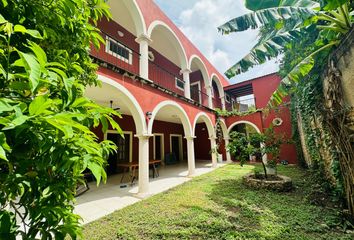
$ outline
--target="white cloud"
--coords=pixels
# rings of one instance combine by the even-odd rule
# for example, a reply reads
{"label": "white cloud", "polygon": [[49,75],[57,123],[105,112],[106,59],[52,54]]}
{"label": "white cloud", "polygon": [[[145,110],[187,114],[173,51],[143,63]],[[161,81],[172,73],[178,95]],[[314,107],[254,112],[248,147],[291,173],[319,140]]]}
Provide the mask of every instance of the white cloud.
{"label": "white cloud", "polygon": [[[229,20],[233,18],[241,15],[247,12],[242,0],[195,0],[191,2],[188,0],[173,0],[169,1],[169,5],[175,5],[183,6],[184,10],[180,9],[179,14],[176,14],[177,9],[170,7],[166,9],[166,3],[161,0],[156,1],[166,11],[168,15],[178,19],[172,19],[180,28],[184,33],[201,51],[222,74],[230,67],[248,53],[249,51],[256,42],[258,32],[253,30],[229,35],[222,35],[217,31],[217,27]],[[255,67],[248,72],[235,77],[230,82],[232,83],[237,82],[272,72],[277,71],[277,66],[273,61],[260,66]]]}

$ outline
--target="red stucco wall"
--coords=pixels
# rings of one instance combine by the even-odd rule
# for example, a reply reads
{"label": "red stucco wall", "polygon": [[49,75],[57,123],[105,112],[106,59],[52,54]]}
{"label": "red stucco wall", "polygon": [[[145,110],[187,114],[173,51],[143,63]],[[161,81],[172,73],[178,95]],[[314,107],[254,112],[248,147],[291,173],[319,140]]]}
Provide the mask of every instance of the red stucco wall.
{"label": "red stucco wall", "polygon": [[[266,116],[259,112],[247,116],[237,117],[231,117],[226,119],[226,123],[228,127],[232,125],[232,123],[243,120],[251,122],[255,124],[262,132],[271,125],[274,118],[278,117],[282,119],[283,121],[282,125],[274,128],[276,133],[284,134],[286,138],[291,139],[292,135],[291,117],[289,109],[286,107],[281,107],[282,110],[276,113],[277,112],[272,111]],[[265,76],[254,79],[231,86],[226,89],[235,88],[251,83],[253,87],[253,92],[256,99],[256,107],[260,109],[266,106],[272,94],[277,88],[281,80],[281,78],[276,74],[270,74]],[[293,144],[282,145],[281,150],[280,159],[283,160],[284,159],[288,161],[293,164],[297,163],[296,149]],[[285,102],[289,102],[289,99],[286,99]]]}
{"label": "red stucco wall", "polygon": [[196,137],[194,141],[195,155],[195,159],[198,160],[211,160],[211,153],[210,155],[211,144],[209,138],[207,127],[205,123],[198,123],[200,124],[196,124],[195,135]]}
{"label": "red stucco wall", "polygon": [[149,27],[154,21],[158,20],[163,22],[169,26],[174,32],[177,36],[181,42],[185,50],[188,60],[194,55],[198,56],[202,59],[206,66],[209,76],[211,76],[214,72],[220,80],[222,85],[225,86],[229,85],[228,81],[224,77],[223,75],[219,73],[216,69],[204,56],[186,36],[179,29],[160,9],[152,0],[137,0],[137,3],[145,19],[146,29],[149,29]]}
{"label": "red stucco wall", "polygon": [[148,112],[152,112],[157,105],[163,101],[172,100],[179,104],[185,111],[189,118],[190,123],[192,125],[197,114],[204,111],[215,125],[215,113],[207,111],[196,106],[174,97],[157,89],[151,87],[138,81],[134,81],[127,77],[124,77],[106,68],[101,67],[98,71],[98,74],[106,76],[119,83],[123,85],[135,97],[138,102],[144,113],[150,111]]}

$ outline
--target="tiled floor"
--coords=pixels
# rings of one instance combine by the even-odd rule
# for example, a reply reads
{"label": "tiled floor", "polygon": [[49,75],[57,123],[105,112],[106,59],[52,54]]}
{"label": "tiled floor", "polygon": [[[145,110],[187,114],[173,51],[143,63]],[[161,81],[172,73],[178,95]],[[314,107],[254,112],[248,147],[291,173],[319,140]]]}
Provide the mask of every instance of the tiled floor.
{"label": "tiled floor", "polygon": [[[138,188],[137,184],[132,186],[128,185],[124,188],[121,188],[121,185],[127,185],[125,184],[120,184],[120,179],[121,175],[116,175],[109,177],[106,184],[101,184],[98,188],[94,182],[90,183],[90,190],[77,198],[75,213],[79,214],[83,219],[84,224],[88,223],[109,214],[117,210],[125,207],[141,200],[142,199],[137,196]],[[187,164],[172,165],[161,167],[159,171],[160,175],[158,178],[150,178],[150,194],[153,195],[164,191],[190,180],[187,176]],[[196,175],[200,175],[212,171],[211,165],[211,161],[198,161],[196,164]],[[224,164],[218,164],[218,166],[222,166]]]}

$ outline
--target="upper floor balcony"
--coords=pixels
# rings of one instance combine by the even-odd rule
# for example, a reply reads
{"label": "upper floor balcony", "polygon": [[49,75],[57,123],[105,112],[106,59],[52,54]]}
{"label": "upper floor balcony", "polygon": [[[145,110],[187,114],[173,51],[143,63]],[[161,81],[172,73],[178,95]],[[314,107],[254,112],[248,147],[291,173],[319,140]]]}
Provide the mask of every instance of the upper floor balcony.
{"label": "upper floor balcony", "polygon": [[246,98],[232,99],[224,101],[226,102],[225,106],[226,110],[230,111],[234,111],[235,110],[239,112],[246,112],[256,108],[255,101],[256,103],[256,101],[255,97],[248,97]]}
{"label": "upper floor balcony", "polygon": [[115,21],[108,21],[104,19],[98,25],[101,31],[101,34],[105,42],[99,50],[92,48],[91,55],[100,65],[118,70],[122,73],[126,72],[133,75],[154,87],[172,95],[183,99],[194,104],[206,107],[210,109],[221,108],[225,106],[223,98],[224,95],[222,85],[215,75],[210,77],[203,61],[198,56],[192,56],[188,61],[185,55],[185,52],[175,34],[164,25],[158,25],[153,28],[148,35],[142,35],[138,37]]}

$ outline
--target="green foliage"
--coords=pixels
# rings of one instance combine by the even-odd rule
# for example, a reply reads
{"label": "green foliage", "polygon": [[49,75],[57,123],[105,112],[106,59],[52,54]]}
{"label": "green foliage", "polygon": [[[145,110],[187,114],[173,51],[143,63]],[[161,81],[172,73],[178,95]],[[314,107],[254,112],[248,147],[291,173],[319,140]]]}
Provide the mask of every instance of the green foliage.
{"label": "green foliage", "polygon": [[[263,160],[263,156],[267,155],[267,166],[272,168],[276,168],[277,163],[279,162],[280,148],[282,144],[287,144],[291,141],[286,140],[282,134],[276,134],[273,127],[271,127],[266,129],[264,133],[258,133],[246,134],[235,131],[230,133],[231,141],[227,147],[231,154],[233,154],[240,162],[241,166],[245,164],[249,160],[249,156],[260,154]],[[265,164],[262,159],[262,163],[264,167],[264,173],[267,178],[267,172],[265,166]]]}
{"label": "green foliage", "polygon": [[96,136],[90,129],[109,122],[113,128],[122,131],[112,118],[121,116],[110,108],[103,108],[83,96],[85,87],[89,84],[98,84],[95,72],[97,67],[91,62],[88,51],[91,41],[95,46],[101,40],[93,23],[103,16],[109,16],[107,5],[103,0],[77,0],[35,1],[29,0],[17,1],[1,0],[0,5],[0,221],[0,239],[15,239],[17,235],[25,239],[62,239],[69,234],[74,240],[80,233],[79,216],[73,213],[76,187],[83,179],[83,172],[88,168],[95,177],[98,184],[106,179],[105,167],[108,154],[115,149],[115,145],[108,141],[98,142]]}
{"label": "green foliage", "polygon": [[242,182],[242,177],[255,170],[262,171],[262,167],[258,165],[246,165],[242,167],[236,164],[229,164],[210,173],[195,178],[166,192],[154,196],[122,209],[89,224],[84,226],[84,239],[198,239],[265,239],[269,240],[296,239],[302,240],[321,239],[352,239],[352,233],[346,233],[341,226],[340,209],[333,204],[322,191],[320,196],[325,198],[320,206],[307,195],[314,187],[308,172],[293,166],[279,166],[278,170],[280,174],[292,177],[295,189],[287,194],[264,190],[247,189]]}
{"label": "green foliage", "polygon": [[263,109],[257,109],[253,106],[250,106],[247,111],[243,111],[241,112],[237,109],[233,109],[232,111],[224,110],[216,108],[215,110],[217,115],[222,117],[239,116],[244,116],[249,115],[254,113],[263,111]]}
{"label": "green foliage", "polygon": [[219,27],[219,30],[225,34],[232,32],[244,31],[250,29],[261,28],[259,41],[253,48],[250,53],[230,68],[225,74],[230,78],[256,65],[264,63],[268,60],[276,57],[285,52],[291,43],[302,41],[308,33],[309,29],[316,35],[316,28],[319,30],[318,37],[315,42],[309,43],[314,46],[313,52],[298,61],[296,65],[286,73],[279,87],[273,95],[269,103],[269,107],[278,106],[283,100],[283,98],[293,91],[296,87],[299,81],[303,80],[310,72],[314,65],[314,55],[326,51],[338,45],[340,41],[351,28],[353,23],[353,19],[352,15],[353,9],[349,1],[322,1],[321,7],[317,2],[307,0],[301,1],[262,1],[246,0],[246,7],[252,11],[252,12],[236,18]]}
{"label": "green foliage", "polygon": [[[305,161],[303,154],[303,150],[299,133],[299,125],[298,127],[299,113],[301,116],[301,124],[305,139],[305,145],[312,163],[309,167],[313,175],[317,176],[317,184],[321,185],[323,189],[338,198],[343,200],[343,186],[341,173],[339,165],[339,161],[338,154],[329,134],[328,129],[324,128],[320,129],[314,125],[314,120],[317,119],[325,126],[323,119],[323,104],[324,100],[322,86],[321,73],[323,72],[324,64],[327,60],[327,53],[323,52],[315,56],[316,63],[306,81],[300,81],[296,89],[292,94],[290,110],[292,114],[293,138],[294,142],[297,147],[298,157],[300,160],[301,165],[309,165]],[[285,54],[280,69],[280,74],[284,76],[293,66],[297,64],[298,60],[312,52],[315,47],[310,44],[317,38],[317,34],[312,34],[310,30],[304,37],[303,41],[295,42],[288,46],[288,50]],[[323,157],[323,152],[327,150],[329,154],[330,162],[326,161]]]}

